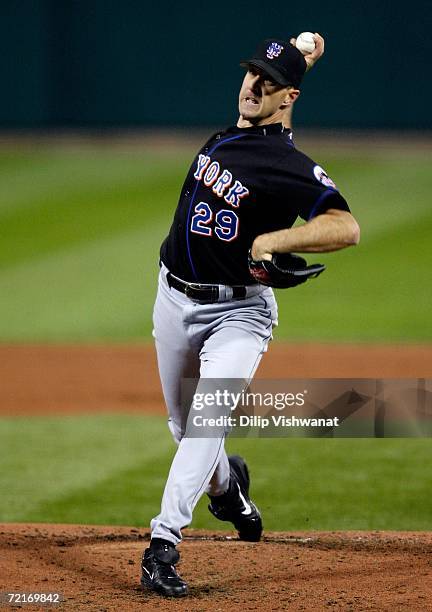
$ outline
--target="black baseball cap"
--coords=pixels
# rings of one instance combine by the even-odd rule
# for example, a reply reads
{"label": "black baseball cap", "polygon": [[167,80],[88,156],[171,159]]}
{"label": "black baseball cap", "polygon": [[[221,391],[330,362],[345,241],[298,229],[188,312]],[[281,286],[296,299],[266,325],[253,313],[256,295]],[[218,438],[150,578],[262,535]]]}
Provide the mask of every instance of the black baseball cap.
{"label": "black baseball cap", "polygon": [[254,55],[251,59],[242,61],[240,65],[244,67],[254,66],[264,71],[275,81],[283,86],[291,85],[295,87],[299,86],[303,76],[306,71],[307,65],[305,58],[299,50],[289,42],[277,39],[265,39],[258,47]]}

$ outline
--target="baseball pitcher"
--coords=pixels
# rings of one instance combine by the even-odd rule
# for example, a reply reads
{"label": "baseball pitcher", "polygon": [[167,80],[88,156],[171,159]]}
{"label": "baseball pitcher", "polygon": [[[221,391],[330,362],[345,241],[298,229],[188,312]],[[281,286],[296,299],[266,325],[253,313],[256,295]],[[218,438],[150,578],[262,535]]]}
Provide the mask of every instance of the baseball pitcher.
{"label": "baseball pitcher", "polygon": [[[249,495],[249,473],[245,461],[239,456],[228,457],[224,449],[225,430],[218,437],[185,437],[187,415],[181,401],[181,381],[185,378],[251,380],[272,336],[272,330],[277,324],[277,307],[272,287],[292,288],[320,274],[325,266],[308,266],[304,258],[293,253],[331,252],[359,242],[359,226],[351,214],[347,203],[324,170],[295,147],[291,125],[293,107],[300,94],[300,84],[305,73],[324,52],[324,39],[315,33],[315,50],[304,56],[295,46],[295,40],[268,39],[262,42],[253,56],[242,64],[246,70],[239,94],[239,117],[236,125],[211,136],[194,159],[185,179],[170,231],[161,248],[159,283],[153,318],[158,364],[170,430],[178,446],[167,479],[159,514],[151,522],[151,541],[142,558],[142,585],[166,596],[184,596],[189,588],[176,571],[179,554],[176,548],[181,541],[181,529],[191,523],[194,507],[205,492],[209,497],[209,510],[218,519],[232,522],[242,540],[259,542],[262,532],[262,519],[258,508]],[[298,216],[304,224],[292,227]]]}

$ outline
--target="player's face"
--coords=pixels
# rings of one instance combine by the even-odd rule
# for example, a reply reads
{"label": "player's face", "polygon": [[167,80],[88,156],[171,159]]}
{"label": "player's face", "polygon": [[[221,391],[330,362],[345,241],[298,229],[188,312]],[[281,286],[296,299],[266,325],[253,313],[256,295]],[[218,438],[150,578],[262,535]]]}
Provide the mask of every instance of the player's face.
{"label": "player's face", "polygon": [[271,79],[271,77],[253,67],[249,67],[242,84],[239,95],[239,111],[242,118],[247,121],[255,125],[262,125],[272,123],[280,122],[287,107],[286,101],[290,99],[289,92],[293,89],[289,87],[283,87]]}

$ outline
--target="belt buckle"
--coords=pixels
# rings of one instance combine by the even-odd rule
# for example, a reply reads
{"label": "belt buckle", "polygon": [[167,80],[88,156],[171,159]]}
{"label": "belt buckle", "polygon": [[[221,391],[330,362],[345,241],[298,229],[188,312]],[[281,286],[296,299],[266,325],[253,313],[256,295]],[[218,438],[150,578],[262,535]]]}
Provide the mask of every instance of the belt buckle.
{"label": "belt buckle", "polygon": [[199,292],[201,289],[201,285],[198,283],[187,283],[185,287],[185,295],[190,299],[196,301],[201,301],[196,297],[196,293],[194,292]]}
{"label": "belt buckle", "polygon": [[189,299],[193,299],[193,292],[196,288],[197,287],[193,287],[192,284],[187,283],[185,287],[185,294]]}
{"label": "belt buckle", "polygon": [[[219,296],[219,290],[217,286],[208,287],[204,287],[198,283],[188,283],[185,288],[185,295],[190,299],[198,303],[204,304],[209,303],[217,303]],[[195,292],[199,292],[202,291],[211,291],[212,295],[211,299],[200,299]]]}

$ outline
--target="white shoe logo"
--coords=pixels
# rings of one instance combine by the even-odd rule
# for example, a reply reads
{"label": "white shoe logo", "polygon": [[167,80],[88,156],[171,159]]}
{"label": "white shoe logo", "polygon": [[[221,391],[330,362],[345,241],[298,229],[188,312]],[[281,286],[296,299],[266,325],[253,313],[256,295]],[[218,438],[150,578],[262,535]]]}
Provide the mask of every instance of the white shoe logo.
{"label": "white shoe logo", "polygon": [[155,573],[151,574],[150,573],[145,567],[141,568],[149,575],[151,581],[152,579],[153,581],[154,574]]}
{"label": "white shoe logo", "polygon": [[239,495],[242,502],[245,508],[245,509],[240,512],[244,515],[248,515],[252,513],[252,509],[250,505],[247,502],[242,493],[238,484],[239,483],[237,483],[239,491]]}

